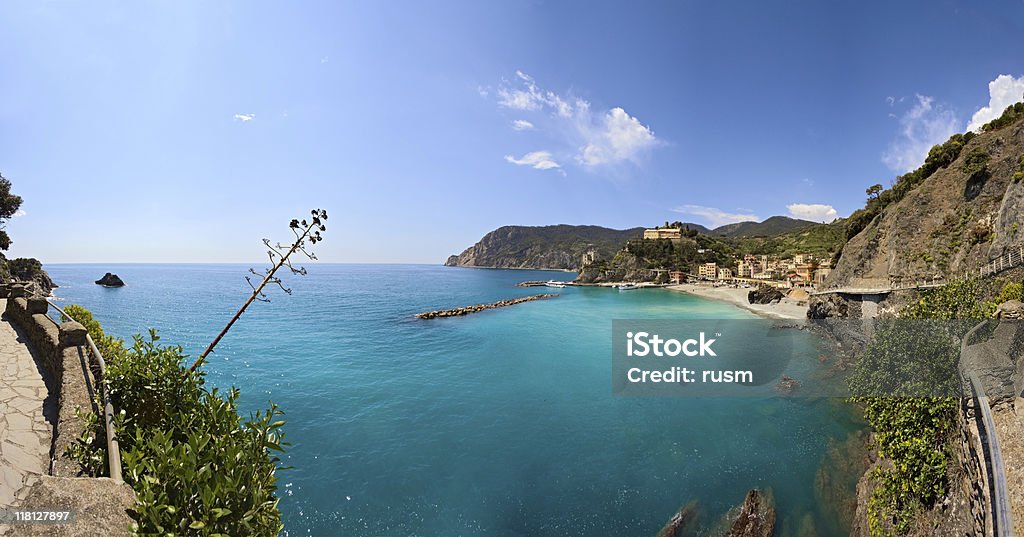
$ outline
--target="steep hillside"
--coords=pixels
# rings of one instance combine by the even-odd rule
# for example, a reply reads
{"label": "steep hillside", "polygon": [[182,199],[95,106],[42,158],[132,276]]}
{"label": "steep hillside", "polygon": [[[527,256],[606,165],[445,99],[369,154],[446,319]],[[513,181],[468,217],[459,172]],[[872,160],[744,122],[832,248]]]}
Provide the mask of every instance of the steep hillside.
{"label": "steep hillside", "polygon": [[782,216],[772,216],[760,222],[750,221],[724,225],[710,230],[705,234],[729,237],[754,237],[773,236],[796,231],[821,224],[814,222]]}
{"label": "steep hillside", "polygon": [[618,230],[595,226],[552,225],[548,226],[504,226],[485,235],[481,240],[458,255],[450,256],[444,265],[498,268],[539,268],[577,270],[581,266],[585,253],[594,252],[597,258],[611,259],[627,240],[642,237],[643,228]]}
{"label": "steep hillside", "polygon": [[977,134],[956,135],[944,144],[935,146],[922,167],[897,179],[893,187],[873,196],[865,208],[851,215],[848,222],[848,241],[825,286],[873,287],[896,283],[907,283],[935,277],[949,278],[971,271],[1000,256],[1010,247],[1024,242],[1024,105],[1017,104]]}

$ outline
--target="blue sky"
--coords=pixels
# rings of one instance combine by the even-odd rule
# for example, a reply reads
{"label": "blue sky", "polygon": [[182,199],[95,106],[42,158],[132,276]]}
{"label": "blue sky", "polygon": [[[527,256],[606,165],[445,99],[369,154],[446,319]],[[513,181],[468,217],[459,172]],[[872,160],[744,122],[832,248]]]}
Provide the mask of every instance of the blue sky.
{"label": "blue sky", "polygon": [[440,262],[500,225],[595,224],[621,228],[679,219],[712,225],[785,213],[819,219],[846,215],[863,204],[865,187],[917,166],[930,145],[998,113],[1024,93],[1024,1],[830,2],[816,1],[619,3],[597,2],[6,2],[0,6],[0,30],[6,44],[0,56],[0,170],[25,200],[22,213],[7,224],[15,244],[8,256],[35,256],[46,262],[207,262],[260,260],[262,237],[286,239],[288,220],[321,206],[331,213],[320,259],[338,262]]}

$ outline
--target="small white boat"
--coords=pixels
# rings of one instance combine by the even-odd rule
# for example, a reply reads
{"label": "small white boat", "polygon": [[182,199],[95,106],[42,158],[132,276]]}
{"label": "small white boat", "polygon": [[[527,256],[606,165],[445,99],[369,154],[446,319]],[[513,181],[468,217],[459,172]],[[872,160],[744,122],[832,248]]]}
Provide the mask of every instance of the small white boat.
{"label": "small white boat", "polygon": [[618,286],[619,291],[632,290],[639,289],[640,287],[639,285],[631,283],[626,283],[628,284],[622,284]]}
{"label": "small white boat", "polygon": [[558,288],[564,288],[566,283],[562,282],[553,280],[550,280],[545,283],[545,286],[549,287]]}

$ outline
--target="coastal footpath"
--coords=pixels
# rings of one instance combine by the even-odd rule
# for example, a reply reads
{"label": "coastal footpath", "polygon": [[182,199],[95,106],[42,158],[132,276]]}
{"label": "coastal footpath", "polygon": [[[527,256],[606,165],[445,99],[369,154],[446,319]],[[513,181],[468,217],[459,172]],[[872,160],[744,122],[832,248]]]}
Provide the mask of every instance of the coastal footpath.
{"label": "coastal footpath", "polygon": [[4,310],[0,324],[0,412],[0,505],[29,510],[62,510],[76,513],[74,520],[67,524],[0,524],[0,535],[69,535],[84,536],[128,535],[132,521],[128,512],[135,504],[135,492],[120,479],[90,477],[85,468],[69,454],[68,448],[80,438],[86,427],[81,412],[92,408],[94,390],[101,380],[86,344],[86,328],[74,321],[58,322],[47,314],[49,306],[45,298],[27,294],[31,286],[1,284],[0,289],[0,309]]}

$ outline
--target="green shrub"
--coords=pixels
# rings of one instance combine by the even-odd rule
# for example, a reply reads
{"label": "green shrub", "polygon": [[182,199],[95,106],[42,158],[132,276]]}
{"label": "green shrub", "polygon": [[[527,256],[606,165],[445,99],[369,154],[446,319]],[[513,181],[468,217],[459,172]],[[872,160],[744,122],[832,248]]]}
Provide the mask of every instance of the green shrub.
{"label": "green shrub", "polygon": [[946,494],[948,487],[948,469],[953,457],[948,444],[956,417],[957,399],[950,397],[929,397],[907,398],[877,397],[864,402],[864,416],[876,431],[875,444],[880,454],[891,461],[891,466],[879,466],[871,473],[877,484],[868,501],[868,520],[870,535],[878,537],[885,535],[906,535],[910,530],[918,514]]}
{"label": "green shrub", "polygon": [[957,342],[948,331],[948,321],[910,321],[898,319],[880,323],[873,338],[848,380],[855,402],[862,406],[865,419],[875,432],[873,443],[879,454],[891,463],[876,467],[871,474],[876,483],[868,503],[868,523],[871,536],[906,535],[919,513],[930,507],[948,491],[948,468],[953,458],[949,445],[956,418],[958,378],[955,373],[959,350]]}
{"label": "green shrub", "polygon": [[1009,125],[1018,119],[1024,116],[1024,102],[1018,102],[1006,108],[1001,116],[982,126],[982,131],[985,132],[994,131]]}
{"label": "green shrub", "polygon": [[[988,299],[990,288],[977,279],[953,281],[942,288],[922,290],[920,299],[902,309],[896,320],[880,322],[872,339],[848,380],[854,402],[862,406],[865,418],[875,432],[874,442],[879,454],[890,462],[875,468],[872,475],[877,484],[868,502],[868,523],[871,536],[905,535],[911,530],[918,514],[934,505],[949,489],[949,467],[953,460],[950,442],[956,423],[958,398],[948,395],[955,392],[958,382],[956,366],[959,355],[959,337],[980,319],[989,317],[996,305]],[[1011,284],[1003,288],[1005,294],[1021,293],[1022,289]]]}
{"label": "green shrub", "polygon": [[1001,304],[1008,301],[1013,300],[1024,301],[1024,284],[1012,282],[1004,286],[994,302],[997,304]]}
{"label": "green shrub", "polygon": [[970,178],[986,175],[988,171],[987,166],[990,157],[987,151],[977,146],[966,155],[961,166],[961,171]]}
{"label": "green shrub", "polygon": [[[280,459],[274,454],[283,451],[282,412],[272,402],[269,408],[244,419],[237,413],[238,390],[232,389],[225,394],[204,388],[204,372],[189,372],[181,346],[162,346],[154,330],[147,339],[136,335],[130,348],[105,334],[86,309],[69,305],[64,312],[87,327],[107,361],[108,397],[118,412],[114,422],[119,438],[125,480],[137,494],[134,532],[147,535],[276,535],[283,529],[276,495],[276,475]],[[87,417],[90,427],[68,453],[99,474],[106,470],[105,435],[100,418]]]}
{"label": "green shrub", "polygon": [[953,281],[942,287],[931,289],[924,289],[920,291],[920,299],[916,302],[910,304],[900,312],[900,317],[923,319],[984,319],[989,317],[994,313],[996,304],[984,299],[991,296],[989,287],[978,279],[963,279]]}

